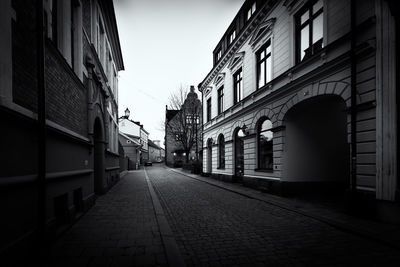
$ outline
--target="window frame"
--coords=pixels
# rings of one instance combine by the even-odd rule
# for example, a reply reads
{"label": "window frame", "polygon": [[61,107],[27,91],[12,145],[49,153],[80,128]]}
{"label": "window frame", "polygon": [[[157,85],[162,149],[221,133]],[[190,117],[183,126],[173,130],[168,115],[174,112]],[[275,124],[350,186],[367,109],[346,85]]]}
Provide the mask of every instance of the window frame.
{"label": "window frame", "polygon": [[232,45],[234,41],[236,38],[236,28],[232,28],[229,33],[228,40],[228,45]]}
{"label": "window frame", "polygon": [[222,85],[217,91],[217,101],[218,103],[217,104],[218,112],[217,112],[219,116],[224,111],[223,108],[224,100],[223,102],[224,94],[224,86]]}
{"label": "window frame", "polygon": [[[273,129],[272,125],[272,121],[267,117],[263,117],[265,118],[260,119],[258,124],[256,137],[257,139],[257,168],[256,170],[269,172],[273,171],[274,158],[273,157],[273,141],[274,137],[272,135],[272,139],[268,142],[271,142],[271,149],[270,156],[272,160],[272,164],[271,168],[261,167],[262,163],[260,162],[262,161],[261,156],[261,146],[260,137],[262,132],[266,132],[271,131],[273,135],[273,133],[272,129]],[[271,128],[267,128],[267,129],[262,131],[262,126],[266,121],[270,121],[271,125]]]}
{"label": "window frame", "polygon": [[[234,105],[238,103],[243,100],[243,68],[241,67],[237,69],[233,75],[234,94],[234,102],[233,100]],[[239,84],[239,89],[238,87]],[[237,78],[238,77],[240,78]]]}
{"label": "window frame", "polygon": [[207,122],[211,121],[211,97],[207,99],[206,102],[206,112],[207,112],[206,116],[207,118]]}
{"label": "window frame", "polygon": [[246,15],[246,21],[249,21],[253,16],[257,9],[256,2],[255,0],[247,10]]}
{"label": "window frame", "polygon": [[[257,90],[261,88],[267,84],[272,80],[272,44],[271,39],[268,39],[266,43],[259,48],[256,53],[256,68]],[[260,67],[263,62],[264,64],[264,75],[265,79],[264,80],[264,84],[260,86]],[[267,62],[268,58],[271,62],[271,67],[269,70],[267,67]],[[261,53],[265,51],[265,55],[263,59],[260,59]],[[270,73],[271,79],[267,81],[268,74],[267,76],[268,71]],[[269,47],[270,52],[267,55],[267,48]]]}
{"label": "window frame", "polygon": [[[315,54],[323,48],[324,42],[323,44],[324,36],[324,25],[322,25],[322,38],[317,41],[314,44],[312,40],[313,36],[313,22],[321,13],[323,17],[322,23],[324,24],[324,0],[314,0],[305,4],[301,9],[296,12],[295,16],[295,50],[296,48],[295,55],[295,62],[299,63],[309,58]],[[308,48],[305,50],[310,49],[310,55],[305,54],[303,58],[301,58],[301,30],[308,26],[309,26],[308,35],[309,33],[308,40]],[[322,1],[322,7],[314,13],[313,11],[313,7],[318,1]],[[301,16],[308,13],[308,18],[305,22],[301,23]],[[320,49],[316,49],[320,43],[321,47]]]}
{"label": "window frame", "polygon": [[215,57],[215,64],[219,62],[219,61],[222,57],[222,47],[220,47],[216,50]]}

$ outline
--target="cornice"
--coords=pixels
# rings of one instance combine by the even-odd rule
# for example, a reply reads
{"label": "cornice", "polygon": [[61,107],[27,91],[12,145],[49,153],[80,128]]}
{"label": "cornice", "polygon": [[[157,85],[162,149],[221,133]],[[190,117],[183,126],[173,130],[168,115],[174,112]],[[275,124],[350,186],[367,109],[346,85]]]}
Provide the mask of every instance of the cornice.
{"label": "cornice", "polygon": [[207,76],[204,81],[203,81],[199,90],[201,92],[211,83],[214,78],[225,65],[235,54],[238,48],[242,46],[253,31],[263,20],[263,19],[267,14],[267,8],[265,5],[260,12],[256,16],[247,26],[237,38],[231,46],[223,56],[223,57],[211,71]]}

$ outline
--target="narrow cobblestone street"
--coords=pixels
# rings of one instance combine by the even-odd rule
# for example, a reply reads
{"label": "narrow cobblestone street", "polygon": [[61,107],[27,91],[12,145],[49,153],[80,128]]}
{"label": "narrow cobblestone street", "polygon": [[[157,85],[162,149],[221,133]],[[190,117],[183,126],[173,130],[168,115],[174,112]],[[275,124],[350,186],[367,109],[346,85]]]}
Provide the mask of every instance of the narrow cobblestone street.
{"label": "narrow cobblestone street", "polygon": [[[178,266],[176,258],[181,256],[187,266],[396,266],[400,260],[400,255],[398,250],[370,240],[345,232],[313,219],[294,212],[195,180],[164,167],[155,165],[144,170],[130,172],[107,194],[98,198],[96,205],[75,224],[53,247],[52,255],[46,262],[46,266]],[[171,255],[171,249],[166,237],[165,228],[172,228],[172,237],[180,249],[176,255]],[[165,213],[169,226],[164,226],[160,219],[161,213]],[[156,208],[160,200],[163,212]]]}
{"label": "narrow cobblestone street", "polygon": [[356,266],[396,266],[400,260],[398,251],[379,244],[338,230],[320,222],[286,210],[197,181],[163,168],[152,167],[147,169],[150,178],[155,187],[168,214],[168,218],[185,261],[188,266]]}

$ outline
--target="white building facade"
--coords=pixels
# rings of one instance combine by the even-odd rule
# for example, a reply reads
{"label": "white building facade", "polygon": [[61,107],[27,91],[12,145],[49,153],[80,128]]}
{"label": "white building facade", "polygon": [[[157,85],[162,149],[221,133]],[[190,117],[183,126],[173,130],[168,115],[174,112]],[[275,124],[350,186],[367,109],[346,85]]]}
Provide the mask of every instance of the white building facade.
{"label": "white building facade", "polygon": [[310,192],[324,188],[361,192],[383,200],[395,200],[398,195],[397,126],[396,85],[396,61],[388,56],[395,54],[395,18],[391,15],[388,1],[355,1],[353,8],[347,0],[333,1],[322,0],[316,1],[261,1],[249,0],[244,3],[214,51],[214,66],[199,86],[203,96],[203,172],[219,179],[242,182],[248,185],[283,194],[304,190]]}

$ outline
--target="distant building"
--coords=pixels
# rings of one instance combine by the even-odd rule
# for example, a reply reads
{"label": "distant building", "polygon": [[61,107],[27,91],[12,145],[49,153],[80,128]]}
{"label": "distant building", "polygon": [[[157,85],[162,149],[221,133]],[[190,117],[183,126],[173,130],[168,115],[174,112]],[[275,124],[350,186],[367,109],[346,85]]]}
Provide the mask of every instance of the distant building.
{"label": "distant building", "polygon": [[140,122],[131,120],[130,121],[129,116],[122,116],[119,120],[119,129],[121,133],[125,134],[139,142],[141,146],[140,147],[139,164],[141,164],[145,161],[149,159],[148,137],[149,133],[145,130],[143,126]]}
{"label": "distant building", "polygon": [[[153,141],[152,140],[148,140],[149,154],[149,161],[154,162],[152,163],[157,162],[159,163],[164,161],[164,155],[162,155],[166,153],[163,153],[164,149],[162,148]],[[159,144],[159,141],[158,142]]]}
{"label": "distant building", "polygon": [[304,191],[315,192],[325,189],[351,190],[377,199],[394,201],[400,197],[398,167],[398,102],[399,66],[398,21],[399,12],[393,1],[377,0],[354,1],[354,6],[349,5],[352,1],[246,0],[213,51],[214,65],[199,86],[203,99],[204,128],[203,137],[203,171],[219,179],[238,181],[273,192],[287,193]]}
{"label": "distant building", "polygon": [[166,105],[165,134],[165,153],[166,165],[171,166],[182,166],[187,161],[201,160],[202,142],[202,107],[201,102],[198,98],[197,94],[193,91],[196,89],[192,86],[184,102],[179,110],[169,110]]}
{"label": "distant building", "polygon": [[141,147],[140,140],[136,138],[130,136],[121,132],[119,134],[119,141],[123,149],[124,153],[124,161],[126,161],[122,164],[126,164],[126,169],[129,170],[134,170],[139,169],[140,161],[140,151]]}
{"label": "distant building", "polygon": [[[0,145],[1,149],[0,158],[1,165],[0,176],[0,208],[2,215],[0,226],[0,257],[14,253],[20,257],[27,251],[34,251],[38,234],[38,229],[44,229],[48,238],[52,238],[63,229],[72,223],[95,203],[97,195],[104,193],[119,180],[118,127],[117,121],[118,99],[118,72],[124,68],[113,4],[111,0],[99,1],[98,0],[66,1],[44,1],[44,47],[38,47],[38,38],[42,38],[36,17],[38,1],[0,1],[0,112],[1,128]],[[45,160],[45,175],[38,175],[39,166],[38,141],[41,136],[45,137],[46,149],[41,157]],[[45,113],[45,124],[46,134],[37,134],[38,114]],[[39,57],[44,49],[44,73],[40,77],[41,70]],[[39,104],[38,97],[44,90],[45,109]],[[44,87],[38,85],[44,76]],[[44,202],[36,201],[45,198]],[[42,189],[38,191],[38,183]]]}

